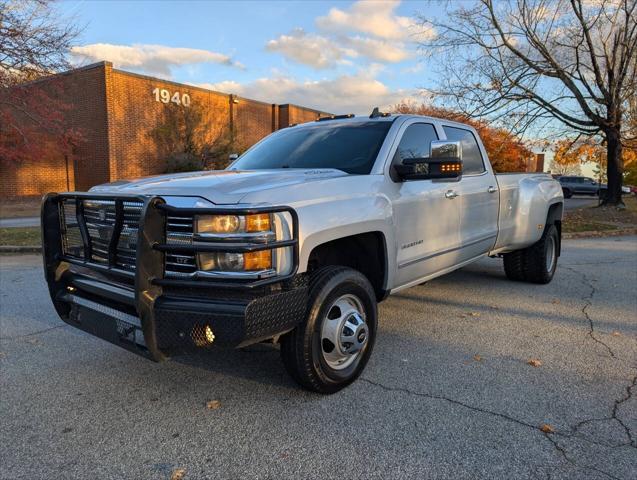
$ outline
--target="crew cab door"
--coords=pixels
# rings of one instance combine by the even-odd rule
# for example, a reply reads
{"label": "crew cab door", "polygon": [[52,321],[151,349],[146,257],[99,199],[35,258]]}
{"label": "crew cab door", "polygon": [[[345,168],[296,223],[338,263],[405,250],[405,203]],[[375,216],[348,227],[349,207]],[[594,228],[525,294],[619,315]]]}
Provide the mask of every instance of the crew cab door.
{"label": "crew cab door", "polygon": [[458,257],[459,262],[468,261],[491,250],[495,243],[498,231],[499,198],[498,185],[485,151],[481,146],[477,136],[472,130],[462,127],[457,124],[449,125],[443,122],[442,127],[446,140],[460,142],[462,150],[463,172],[461,180],[456,185],[452,187],[457,196],[454,201],[459,209],[459,224],[460,246]]}
{"label": "crew cab door", "polygon": [[399,142],[393,155],[389,173],[393,183],[394,195],[392,201],[393,207],[397,254],[396,268],[394,285],[398,287],[414,283],[420,279],[454,265],[458,260],[456,248],[460,240],[460,215],[459,202],[449,198],[447,194],[458,185],[458,181],[424,180],[402,180],[395,175],[394,165],[410,158],[429,158],[431,141],[439,139],[435,126],[424,121],[418,121],[403,126]]}

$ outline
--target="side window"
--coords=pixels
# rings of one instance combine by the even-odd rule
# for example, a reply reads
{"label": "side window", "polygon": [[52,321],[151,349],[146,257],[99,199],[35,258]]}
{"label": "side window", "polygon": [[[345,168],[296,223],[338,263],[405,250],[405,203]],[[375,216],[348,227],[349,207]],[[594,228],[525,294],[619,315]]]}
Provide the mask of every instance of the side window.
{"label": "side window", "polygon": [[448,140],[461,142],[463,166],[463,174],[479,174],[485,171],[484,163],[482,157],[476,138],[471,131],[460,128],[445,126],[443,128]]}
{"label": "side window", "polygon": [[405,159],[414,158],[425,158],[429,157],[431,141],[438,139],[434,126],[432,124],[420,123],[416,123],[407,127],[401,139],[395,154],[394,159],[394,163],[402,163]]}

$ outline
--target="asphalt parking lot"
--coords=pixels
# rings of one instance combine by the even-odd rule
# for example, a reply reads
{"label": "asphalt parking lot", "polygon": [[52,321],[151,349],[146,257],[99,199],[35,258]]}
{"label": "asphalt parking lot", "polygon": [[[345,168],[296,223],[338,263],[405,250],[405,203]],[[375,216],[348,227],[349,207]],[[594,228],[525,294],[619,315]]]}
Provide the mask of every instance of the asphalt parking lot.
{"label": "asphalt parking lot", "polygon": [[[508,478],[637,479],[637,236],[566,241],[555,279],[548,287],[506,281],[499,260],[484,260],[461,271],[394,295],[380,306],[380,333],[369,365],[360,380],[335,396],[321,396],[301,391],[285,374],[275,348],[262,345],[243,350],[216,350],[209,354],[156,364],[64,325],[54,314],[43,280],[39,256],[0,257],[0,479],[169,479],[175,470],[183,469],[184,479],[255,478]],[[209,400],[219,400],[220,408],[212,410],[205,407]]]}

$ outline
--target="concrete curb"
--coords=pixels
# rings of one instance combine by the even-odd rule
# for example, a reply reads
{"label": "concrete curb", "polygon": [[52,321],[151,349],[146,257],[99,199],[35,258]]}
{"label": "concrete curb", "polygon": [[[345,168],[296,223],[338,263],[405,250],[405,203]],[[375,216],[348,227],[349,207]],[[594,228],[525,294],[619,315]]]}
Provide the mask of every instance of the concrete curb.
{"label": "concrete curb", "polygon": [[4,245],[0,245],[0,253],[15,253],[19,254],[24,253],[42,253],[42,246],[18,246]]}
{"label": "concrete curb", "polygon": [[633,235],[637,234],[637,227],[635,228],[631,228],[618,230],[602,231],[591,231],[577,232],[563,233],[562,236],[563,239],[572,239],[589,238],[610,237],[628,235]]}

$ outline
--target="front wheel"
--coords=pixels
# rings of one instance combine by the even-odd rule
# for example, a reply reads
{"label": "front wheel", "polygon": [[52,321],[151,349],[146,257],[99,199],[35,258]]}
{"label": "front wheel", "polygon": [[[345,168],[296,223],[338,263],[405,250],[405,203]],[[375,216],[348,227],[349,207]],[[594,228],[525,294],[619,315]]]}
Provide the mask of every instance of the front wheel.
{"label": "front wheel", "polygon": [[308,305],[305,321],[281,338],[281,356],[288,373],[304,388],[322,393],[334,393],[353,382],[363,370],[371,354],[377,330],[377,307],[375,293],[368,279],[358,271],[346,267],[330,266],[319,270],[312,275],[310,282]]}

